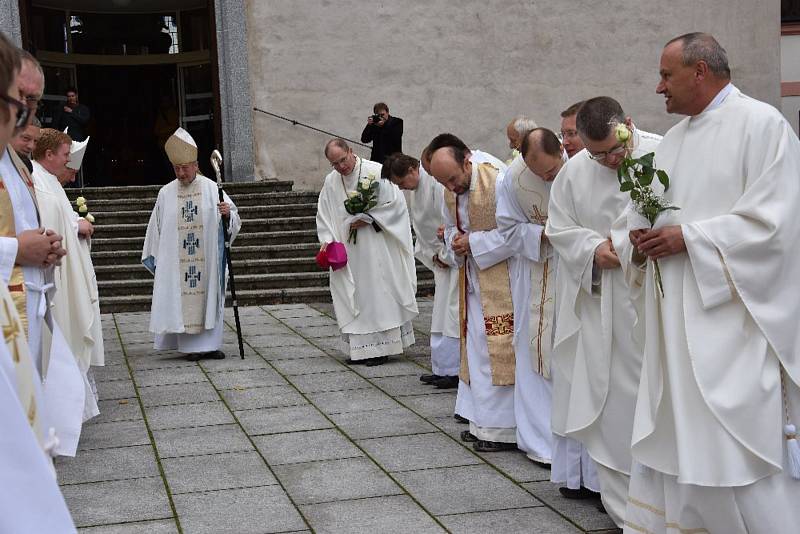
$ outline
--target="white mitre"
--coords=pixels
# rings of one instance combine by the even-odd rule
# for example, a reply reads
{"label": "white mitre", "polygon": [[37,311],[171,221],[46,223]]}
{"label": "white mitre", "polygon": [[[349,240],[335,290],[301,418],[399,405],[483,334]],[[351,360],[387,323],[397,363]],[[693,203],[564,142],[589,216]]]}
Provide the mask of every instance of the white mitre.
{"label": "white mitre", "polygon": [[80,169],[90,137],[87,137],[85,140],[80,142],[72,141],[70,151],[70,161],[66,165],[67,167],[76,171]]}
{"label": "white mitre", "polygon": [[165,150],[170,161],[174,165],[181,165],[197,161],[197,157],[198,151],[196,143],[190,134],[180,126],[168,139],[165,144]]}

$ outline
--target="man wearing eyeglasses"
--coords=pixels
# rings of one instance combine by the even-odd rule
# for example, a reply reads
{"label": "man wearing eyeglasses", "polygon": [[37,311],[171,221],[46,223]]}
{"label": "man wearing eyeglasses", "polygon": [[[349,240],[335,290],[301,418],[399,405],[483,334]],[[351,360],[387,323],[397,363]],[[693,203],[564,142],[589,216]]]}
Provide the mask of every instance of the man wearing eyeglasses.
{"label": "man wearing eyeglasses", "polygon": [[10,144],[30,173],[34,170],[31,161],[31,155],[41,134],[41,124],[38,118],[34,114],[31,118],[27,126],[13,137]]}
{"label": "man wearing eyeglasses", "polygon": [[559,137],[569,158],[571,158],[585,147],[578,133],[576,127],[576,116],[583,102],[583,100],[570,106],[561,113],[561,128]]}
{"label": "man wearing eyeglasses", "polygon": [[[387,179],[381,179],[382,165],[356,156],[343,138],[333,138],[325,145],[324,154],[333,169],[325,178],[319,197],[316,218],[318,239],[322,250],[333,242],[343,243],[347,252],[347,263],[343,268],[329,271],[331,294],[338,327],[349,352],[348,364],[381,365],[388,361],[388,356],[398,354],[415,342],[412,321],[418,314],[416,295],[417,280],[410,220],[405,198],[397,186]],[[344,203],[365,180],[378,180],[376,205],[364,213],[351,214],[346,211]],[[349,237],[351,230],[357,231],[354,240]]]}
{"label": "man wearing eyeglasses", "polygon": [[[627,206],[629,195],[620,191],[616,171],[626,154],[637,157],[656,150],[660,137],[636,129],[617,101],[606,96],[587,99],[576,115],[577,131],[586,148],[568,162],[554,183],[551,192],[546,235],[560,257],[556,275],[557,315],[553,362],[554,372],[562,373],[566,380],[554,382],[552,425],[555,433],[581,441],[597,465],[602,501],[609,514],[618,526],[623,526],[631,462],[630,444],[642,349],[631,334],[636,318],[630,291],[611,239],[611,226]],[[618,142],[614,133],[616,124],[625,124],[632,134],[626,143]]]}

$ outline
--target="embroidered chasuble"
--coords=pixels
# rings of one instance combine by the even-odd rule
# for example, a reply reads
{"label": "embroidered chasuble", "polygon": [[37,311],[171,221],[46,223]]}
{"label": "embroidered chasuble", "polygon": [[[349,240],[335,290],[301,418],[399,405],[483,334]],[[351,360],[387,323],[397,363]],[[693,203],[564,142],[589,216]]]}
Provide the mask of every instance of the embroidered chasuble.
{"label": "embroidered chasuble", "polygon": [[[508,264],[505,260],[485,269],[477,271],[485,329],[488,345],[492,378],[492,384],[498,386],[513,385],[515,376],[515,355],[513,343],[514,333],[514,318]],[[477,164],[477,185],[468,193],[468,204],[469,222],[471,231],[490,231],[496,229],[496,183],[498,171],[491,164]],[[468,288],[466,261],[459,269],[459,302],[461,357],[460,379],[469,384],[469,370],[467,360],[467,296]],[[458,229],[462,232],[457,209],[458,197],[449,190],[445,192],[445,201],[452,217],[457,223]]]}
{"label": "embroidered chasuble", "polygon": [[176,210],[179,245],[179,260],[181,291],[181,306],[186,334],[198,334],[204,330],[206,293],[208,281],[205,271],[205,251],[203,218],[199,216],[199,208],[202,204],[202,189],[198,180],[194,180],[190,185],[176,188],[178,210]]}
{"label": "embroidered chasuble", "polygon": [[[531,263],[531,307],[529,330],[531,334],[530,345],[533,369],[545,378],[550,378],[550,357],[552,349],[552,330],[554,314],[555,295],[554,272],[555,262],[551,245],[544,240],[541,244],[540,261]],[[546,226],[550,184],[537,177],[525,167],[523,171],[511,177],[513,190],[518,204],[524,212],[529,222],[542,226]]]}
{"label": "embroidered chasuble", "polygon": [[16,392],[29,424],[33,430],[40,445],[42,445],[44,437],[39,418],[40,414],[37,405],[35,382],[38,378],[28,347],[25,335],[26,330],[16,310],[16,305],[8,291],[0,286],[0,319],[4,340],[12,359],[16,381]]}

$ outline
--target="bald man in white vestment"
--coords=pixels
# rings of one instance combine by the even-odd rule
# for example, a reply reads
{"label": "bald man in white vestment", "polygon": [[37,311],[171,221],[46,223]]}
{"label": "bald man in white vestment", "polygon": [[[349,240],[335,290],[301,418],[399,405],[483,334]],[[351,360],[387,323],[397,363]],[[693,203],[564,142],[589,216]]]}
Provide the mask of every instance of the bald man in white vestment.
{"label": "bald man in white vestment", "polygon": [[[388,180],[381,179],[381,165],[356,156],[344,139],[334,138],[327,143],[324,152],[333,169],[325,178],[320,193],[316,218],[317,232],[321,250],[333,242],[343,243],[347,251],[347,264],[342,268],[330,271],[330,287],[337,323],[349,354],[348,364],[381,365],[388,361],[388,356],[402,353],[404,349],[415,342],[412,321],[418,314],[416,299],[416,271],[410,221],[405,199],[398,187]],[[366,213],[354,215],[347,212],[344,203],[350,193],[354,192],[360,180],[371,177],[379,181],[377,204]],[[348,242],[351,229],[357,232],[355,242]]]}
{"label": "bald man in white vestment", "polygon": [[[800,423],[800,340],[796,334],[800,305],[796,289],[800,273],[800,261],[795,250],[800,238],[797,210],[800,205],[800,141],[777,109],[743,94],[731,82],[726,52],[712,36],[695,32],[671,40],[662,51],[658,92],[666,97],[666,111],[687,116],[668,132],[656,150],[655,165],[671,177],[666,200],[681,209],[662,215],[653,231],[641,230],[634,217],[620,218],[614,240],[630,278],[643,284],[645,349],[633,431],[632,454],[639,467],[633,469],[624,532],[703,532],[733,534],[797,533],[800,522],[800,472],[790,476],[788,440],[795,437],[783,426]],[[664,296],[654,286],[652,261],[642,264],[643,255],[659,260]]]}
{"label": "bald man in white vestment", "polygon": [[[498,232],[495,214],[497,188],[501,186],[504,172],[487,163],[471,162],[472,153],[461,140],[451,134],[440,134],[430,143],[432,175],[447,189],[443,211],[447,257],[442,260],[459,268],[459,309],[461,329],[461,355],[460,380],[469,387],[463,397],[460,384],[456,411],[470,421],[470,430],[461,432],[461,440],[472,443],[477,452],[494,452],[516,449],[516,423],[514,417],[514,311],[511,298],[510,275],[507,260],[514,255]],[[470,404],[462,413],[459,403]]]}
{"label": "bald man in white vestment", "polygon": [[[637,316],[619,261],[610,240],[612,224],[625,209],[630,196],[620,191],[616,170],[627,153],[637,157],[654,150],[660,137],[635,129],[617,101],[607,96],[586,100],[577,115],[577,129],[586,147],[564,165],[551,190],[546,235],[559,255],[556,286],[558,304],[553,363],[554,372],[563,373],[564,380],[554,382],[552,425],[556,434],[574,438],[582,442],[597,465],[602,501],[611,518],[621,527],[624,519],[631,463],[630,440],[639,376],[642,348],[632,335]],[[612,126],[617,123],[626,125],[632,132],[629,143],[617,142]]]}
{"label": "bald man in white vestment", "polygon": [[551,462],[553,438],[551,427],[552,388],[551,377],[552,330],[555,317],[555,294],[554,287],[557,259],[544,234],[551,184],[567,159],[566,153],[555,133],[542,127],[523,134],[520,146],[521,154],[513,161],[498,192],[497,219],[498,229],[509,247],[517,253],[517,257],[509,259],[514,314],[516,366],[515,395],[515,414],[517,426],[517,445],[532,461],[549,466]]}

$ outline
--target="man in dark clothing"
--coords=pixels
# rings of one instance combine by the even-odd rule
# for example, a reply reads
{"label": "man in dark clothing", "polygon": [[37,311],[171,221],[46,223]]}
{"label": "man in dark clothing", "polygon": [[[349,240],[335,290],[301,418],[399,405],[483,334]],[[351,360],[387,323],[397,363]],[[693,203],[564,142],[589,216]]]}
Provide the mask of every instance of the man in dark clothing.
{"label": "man in dark clothing", "polygon": [[67,101],[62,110],[56,117],[54,123],[54,128],[62,131],[68,127],[68,135],[75,141],[83,141],[87,137],[86,128],[90,118],[90,112],[88,107],[78,102],[78,94],[75,88],[71,87],[66,90]]}
{"label": "man in dark clothing", "polygon": [[389,108],[385,103],[379,102],[373,106],[374,115],[370,116],[364,129],[361,136],[361,141],[364,143],[373,142],[370,160],[382,164],[388,156],[395,153],[402,152],[403,121],[399,118],[395,117],[389,115]]}

